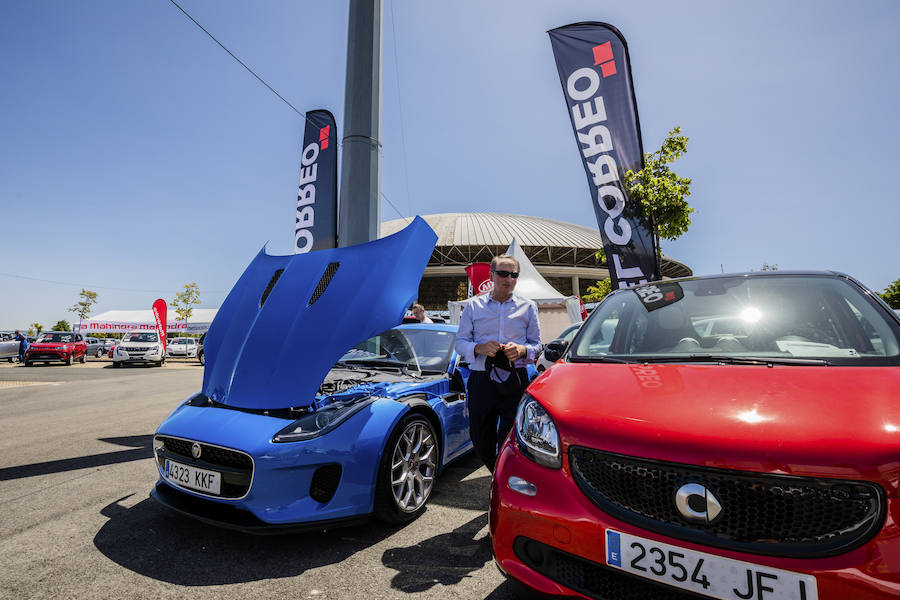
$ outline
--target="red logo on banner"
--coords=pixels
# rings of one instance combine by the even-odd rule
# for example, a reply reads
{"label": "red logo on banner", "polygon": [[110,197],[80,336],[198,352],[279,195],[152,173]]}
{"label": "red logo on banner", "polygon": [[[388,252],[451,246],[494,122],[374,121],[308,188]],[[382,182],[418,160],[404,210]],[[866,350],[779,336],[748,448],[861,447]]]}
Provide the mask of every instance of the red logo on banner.
{"label": "red logo on banner", "polygon": [[152,306],[152,310],[154,317],[158,335],[163,347],[163,354],[165,354],[167,342],[166,335],[167,313],[167,307],[166,302],[162,299],[157,299]]}
{"label": "red logo on banner", "polygon": [[603,44],[593,47],[594,65],[600,65],[602,76],[607,77],[617,73],[612,48],[610,42],[606,42]]}
{"label": "red logo on banner", "polygon": [[490,279],[490,263],[474,263],[467,266],[465,270],[470,281],[472,288],[476,294],[481,294],[489,292],[493,289],[493,284]]}
{"label": "red logo on banner", "polygon": [[327,125],[320,130],[319,135],[319,140],[320,150],[328,149],[330,129],[330,125]]}

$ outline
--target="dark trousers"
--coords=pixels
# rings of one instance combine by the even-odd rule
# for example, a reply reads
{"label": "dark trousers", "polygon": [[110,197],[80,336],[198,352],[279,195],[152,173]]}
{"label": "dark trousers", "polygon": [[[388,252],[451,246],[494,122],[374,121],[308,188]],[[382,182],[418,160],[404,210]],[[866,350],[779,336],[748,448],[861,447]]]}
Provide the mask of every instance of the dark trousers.
{"label": "dark trousers", "polygon": [[526,369],[520,367],[517,371],[522,384],[518,390],[508,395],[500,394],[487,372],[473,370],[468,380],[467,389],[467,400],[469,411],[469,431],[475,452],[493,474],[497,453],[498,442],[502,444],[513,426],[517,407],[528,381]]}

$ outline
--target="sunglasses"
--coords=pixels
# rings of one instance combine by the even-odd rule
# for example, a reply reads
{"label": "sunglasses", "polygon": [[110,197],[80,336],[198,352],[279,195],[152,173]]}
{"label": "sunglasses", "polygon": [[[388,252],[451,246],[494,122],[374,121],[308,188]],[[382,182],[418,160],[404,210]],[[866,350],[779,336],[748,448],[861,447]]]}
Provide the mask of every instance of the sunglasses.
{"label": "sunglasses", "polygon": [[511,277],[516,280],[519,276],[519,273],[510,271],[502,270],[494,270],[493,273],[502,278]]}

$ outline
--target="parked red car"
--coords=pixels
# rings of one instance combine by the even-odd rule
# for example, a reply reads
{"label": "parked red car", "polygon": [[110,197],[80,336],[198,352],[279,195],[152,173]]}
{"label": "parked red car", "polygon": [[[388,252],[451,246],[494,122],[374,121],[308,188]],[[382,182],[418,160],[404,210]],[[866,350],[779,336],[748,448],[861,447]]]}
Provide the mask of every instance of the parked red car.
{"label": "parked red car", "polygon": [[27,349],[24,356],[24,366],[31,366],[37,362],[55,362],[60,361],[68,365],[72,365],[74,361],[78,360],[83,363],[86,361],[86,354],[87,346],[82,335],[71,332],[44,332]]}
{"label": "parked red car", "polygon": [[774,272],[665,281],[614,292],[599,305],[557,362],[531,385],[519,405],[516,424],[499,457],[492,485],[490,529],[495,560],[505,574],[543,593],[573,597],[615,599],[708,597],[732,600],[870,600],[900,597],[900,319],[878,297],[849,277],[840,274]]}

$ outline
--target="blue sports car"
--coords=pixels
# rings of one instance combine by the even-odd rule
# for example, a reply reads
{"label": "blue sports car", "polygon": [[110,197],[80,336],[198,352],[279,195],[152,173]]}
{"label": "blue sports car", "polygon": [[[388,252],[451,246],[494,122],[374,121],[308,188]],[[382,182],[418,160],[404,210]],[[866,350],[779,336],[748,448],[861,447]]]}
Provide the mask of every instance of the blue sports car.
{"label": "blue sports car", "polygon": [[272,256],[261,250],[226,298],[204,340],[205,362],[203,389],[178,406],[156,431],[153,444],[160,478],[150,496],[170,508],[209,523],[257,533],[328,527],[374,516],[393,523],[413,519],[424,510],[436,477],[447,464],[471,449],[464,390],[468,373],[454,350],[455,325],[397,325],[413,299],[437,236],[419,217],[396,235],[360,245],[288,256]]}

